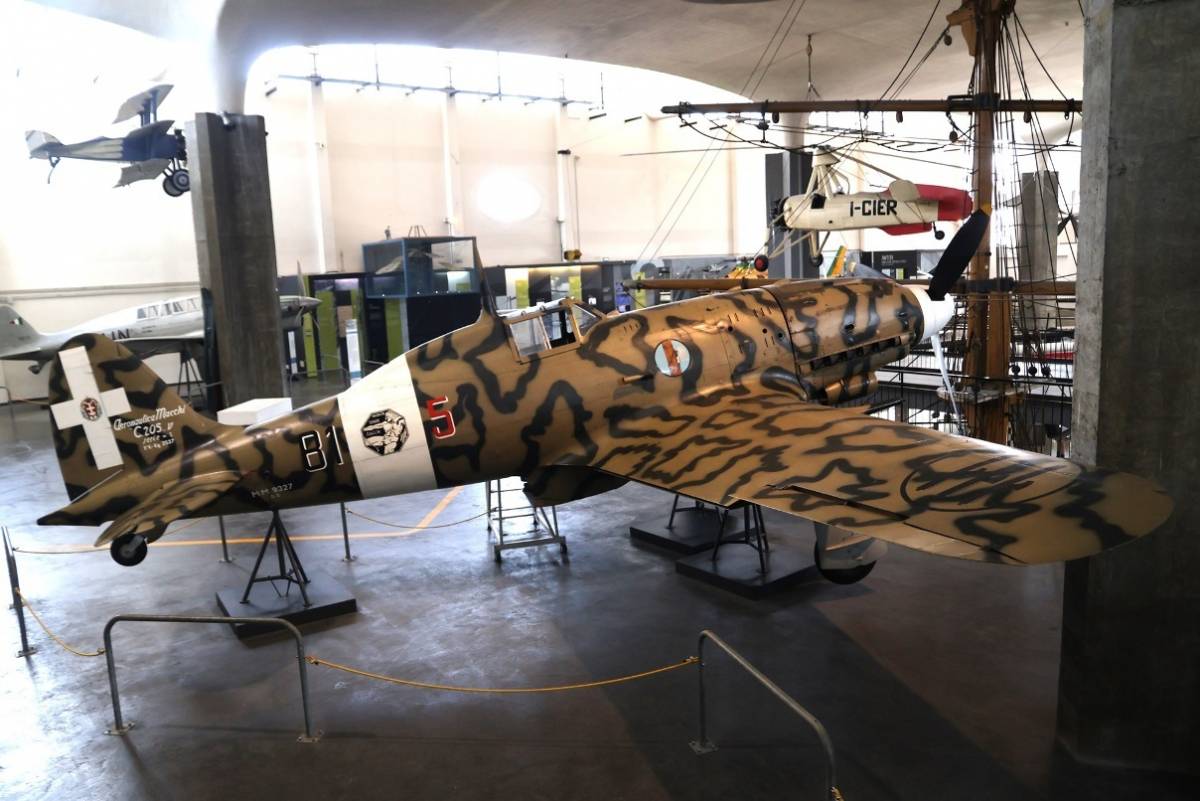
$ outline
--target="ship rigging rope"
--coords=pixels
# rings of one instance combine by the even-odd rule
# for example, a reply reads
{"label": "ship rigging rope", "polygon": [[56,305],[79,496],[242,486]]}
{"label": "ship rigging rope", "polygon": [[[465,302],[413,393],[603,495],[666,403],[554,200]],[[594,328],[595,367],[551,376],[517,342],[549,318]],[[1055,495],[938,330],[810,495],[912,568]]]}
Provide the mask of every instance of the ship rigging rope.
{"label": "ship rigging rope", "polygon": [[54,633],[49,628],[23,594],[19,588],[14,587],[13,589],[23,605],[30,613],[45,633],[57,644],[65,650],[77,656],[84,657],[98,657],[105,653],[104,649],[100,648],[93,652],[80,650],[71,646]]}
{"label": "ship rigging rope", "polygon": [[498,688],[470,687],[438,684],[394,677],[363,670],[329,661],[313,655],[309,655],[304,658],[310,665],[327,667],[359,676],[379,680],[389,683],[422,689],[473,694],[529,694],[559,692],[608,686],[643,679],[689,666],[701,662],[698,656],[689,656],[678,662],[633,674],[594,681],[542,687],[514,688]]}

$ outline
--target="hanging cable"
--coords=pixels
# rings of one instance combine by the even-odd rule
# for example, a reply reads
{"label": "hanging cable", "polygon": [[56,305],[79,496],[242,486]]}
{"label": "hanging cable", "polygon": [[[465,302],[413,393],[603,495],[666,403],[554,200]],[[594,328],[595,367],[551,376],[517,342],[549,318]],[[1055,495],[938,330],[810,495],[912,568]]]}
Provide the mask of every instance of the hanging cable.
{"label": "hanging cable", "polygon": [[[881,100],[886,98],[901,76],[913,57],[925,36],[942,0],[935,0],[934,5],[926,22],[922,30],[904,62],[888,86],[879,97]],[[811,53],[811,34],[810,36],[810,55]],[[937,37],[940,41],[941,36]]]}

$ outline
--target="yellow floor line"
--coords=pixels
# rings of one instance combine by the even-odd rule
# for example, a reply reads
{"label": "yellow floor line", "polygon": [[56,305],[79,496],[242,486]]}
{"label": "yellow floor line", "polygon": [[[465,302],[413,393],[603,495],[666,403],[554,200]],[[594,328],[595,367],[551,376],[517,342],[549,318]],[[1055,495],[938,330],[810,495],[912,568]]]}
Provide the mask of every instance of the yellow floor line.
{"label": "yellow floor line", "polygon": [[417,525],[416,528],[421,528],[430,525],[433,520],[436,519],[455,497],[462,492],[464,486],[459,486],[450,490]]}
{"label": "yellow floor line", "polygon": [[[422,528],[431,524],[463,490],[463,485],[452,489],[428,512],[412,530],[349,533],[350,539],[368,539],[401,538],[423,533]],[[220,545],[221,539],[164,539],[154,543],[151,547],[186,547],[208,545]],[[16,548],[18,552],[51,554],[62,553],[107,552],[109,547],[68,546],[61,549],[49,549],[41,550]],[[342,540],[343,534],[329,534],[291,535],[290,539],[294,541],[327,541]],[[262,536],[227,538],[227,544],[257,544],[262,542]]]}

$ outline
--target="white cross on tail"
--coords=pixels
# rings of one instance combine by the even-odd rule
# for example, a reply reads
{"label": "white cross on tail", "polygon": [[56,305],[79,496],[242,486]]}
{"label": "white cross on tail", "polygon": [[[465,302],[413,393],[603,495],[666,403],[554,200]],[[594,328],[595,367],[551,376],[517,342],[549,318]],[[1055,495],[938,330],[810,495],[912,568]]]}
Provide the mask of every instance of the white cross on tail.
{"label": "white cross on tail", "polygon": [[98,470],[122,465],[122,460],[109,418],[129,412],[131,407],[125,390],[121,388],[99,392],[85,346],[59,352],[59,357],[71,394],[71,399],[54,404],[51,408],[55,424],[60,430],[81,425]]}

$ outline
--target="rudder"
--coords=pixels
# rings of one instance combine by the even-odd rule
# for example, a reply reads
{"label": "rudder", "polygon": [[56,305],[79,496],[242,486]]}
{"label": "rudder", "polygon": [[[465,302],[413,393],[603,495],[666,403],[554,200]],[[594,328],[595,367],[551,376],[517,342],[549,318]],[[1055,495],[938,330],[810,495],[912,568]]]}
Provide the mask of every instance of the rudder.
{"label": "rudder", "polygon": [[12,307],[6,304],[0,304],[0,355],[10,358],[14,356],[28,353],[36,354],[42,335]]}
{"label": "rudder", "polygon": [[72,338],[59,351],[48,368],[48,394],[54,443],[64,484],[72,500],[124,469],[145,470],[217,435],[225,427],[197,412],[131,351],[101,334],[86,334]]}

